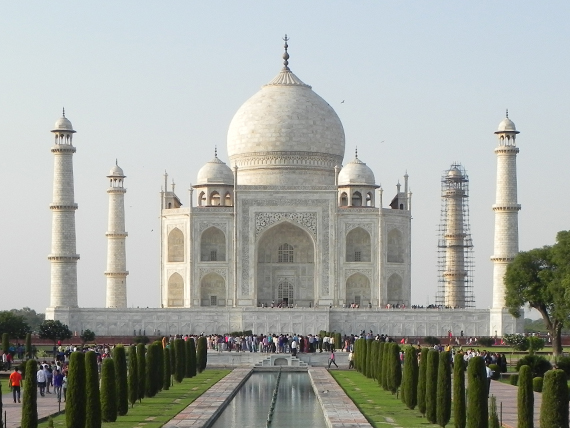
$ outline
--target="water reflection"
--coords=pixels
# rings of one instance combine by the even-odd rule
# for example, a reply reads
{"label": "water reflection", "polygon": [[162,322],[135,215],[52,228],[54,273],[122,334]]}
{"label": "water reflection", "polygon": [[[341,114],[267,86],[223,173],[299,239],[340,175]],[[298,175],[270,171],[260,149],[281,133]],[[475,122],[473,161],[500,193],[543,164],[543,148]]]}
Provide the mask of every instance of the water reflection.
{"label": "water reflection", "polygon": [[[270,428],[298,427],[325,428],[326,426],[320,405],[314,393],[307,373],[291,372],[282,372],[277,400]],[[249,378],[213,425],[214,428],[226,428],[233,427],[256,428],[266,427],[268,414],[271,402],[273,391],[277,381],[278,372],[266,372],[262,373],[255,373]]]}

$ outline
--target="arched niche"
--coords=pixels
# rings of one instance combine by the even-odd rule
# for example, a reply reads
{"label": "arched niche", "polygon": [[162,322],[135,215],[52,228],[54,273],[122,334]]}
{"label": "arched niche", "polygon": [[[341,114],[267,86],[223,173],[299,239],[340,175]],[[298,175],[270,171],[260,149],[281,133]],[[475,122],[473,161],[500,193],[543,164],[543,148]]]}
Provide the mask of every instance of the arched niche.
{"label": "arched niche", "polygon": [[198,206],[202,207],[207,205],[206,193],[203,191],[199,193],[198,198]]}
{"label": "arched niche", "polygon": [[394,304],[403,303],[403,281],[401,276],[395,273],[394,273],[388,278],[387,291],[387,299],[389,303]]}
{"label": "arched niche", "polygon": [[181,275],[177,273],[173,273],[168,280],[167,301],[167,307],[184,307],[184,281]]}
{"label": "arched niche", "polygon": [[369,233],[361,227],[356,228],[351,230],[346,236],[346,253],[345,257],[347,262],[371,262],[371,238]]}
{"label": "arched niche", "polygon": [[296,304],[301,307],[307,307],[315,302],[315,246],[311,235],[296,224],[285,221],[274,225],[263,232],[256,245],[256,295],[257,303],[269,306],[273,304]]}
{"label": "arched niche", "polygon": [[168,262],[184,262],[184,235],[182,231],[178,228],[173,228],[168,235],[168,256],[167,258]]}
{"label": "arched niche", "polygon": [[342,192],[340,196],[340,206],[344,207],[348,206],[348,196],[346,192]]}
{"label": "arched niche", "polygon": [[348,278],[346,282],[346,301],[348,304],[367,305],[371,300],[371,288],[370,281],[367,276],[360,273],[355,273]]}
{"label": "arched niche", "polygon": [[209,273],[202,278],[200,285],[201,306],[225,306],[227,297],[226,286],[224,278],[218,274],[214,273]]}
{"label": "arched niche", "polygon": [[362,205],[362,194],[359,192],[357,191],[352,194],[352,206],[357,207],[363,206]]}
{"label": "arched niche", "polygon": [[214,206],[220,206],[221,204],[221,199],[220,194],[216,191],[214,191],[210,193],[209,201],[209,205]]}
{"label": "arched niche", "polygon": [[201,261],[226,261],[226,241],[225,234],[218,228],[212,226],[204,231],[201,236],[200,245],[201,257]]}
{"label": "arched niche", "polygon": [[388,233],[387,252],[387,261],[393,263],[404,263],[404,250],[403,235],[401,231],[397,229],[393,229]]}

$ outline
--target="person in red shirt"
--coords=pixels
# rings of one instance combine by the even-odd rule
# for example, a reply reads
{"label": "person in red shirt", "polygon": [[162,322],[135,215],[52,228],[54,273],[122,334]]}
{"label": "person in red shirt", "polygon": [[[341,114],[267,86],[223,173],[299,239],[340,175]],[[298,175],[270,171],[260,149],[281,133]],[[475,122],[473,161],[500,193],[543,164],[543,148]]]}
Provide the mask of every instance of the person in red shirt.
{"label": "person in red shirt", "polygon": [[12,389],[14,402],[15,404],[17,400],[17,402],[20,403],[21,390],[21,386],[22,376],[19,372],[17,365],[14,369],[14,371],[10,374],[9,381]]}

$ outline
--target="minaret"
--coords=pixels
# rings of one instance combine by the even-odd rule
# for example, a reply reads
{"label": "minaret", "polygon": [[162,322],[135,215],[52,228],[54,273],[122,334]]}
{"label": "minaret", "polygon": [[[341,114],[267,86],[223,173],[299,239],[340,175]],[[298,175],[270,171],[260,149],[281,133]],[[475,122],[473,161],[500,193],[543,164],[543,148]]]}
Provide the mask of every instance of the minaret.
{"label": "minaret", "polygon": [[75,212],[78,207],[74,200],[73,155],[77,150],[72,144],[72,137],[75,132],[70,121],[65,116],[65,110],[63,110],[63,116],[56,122],[53,131],[55,138],[55,143],[51,150],[54,156],[53,202],[49,205],[52,212],[52,239],[51,254],[47,257],[51,264],[51,281],[50,308],[77,307],[77,261],[80,257],[76,252]]}
{"label": "minaret", "polygon": [[507,110],[506,117],[499,125],[498,129],[495,133],[498,138],[498,147],[494,150],[497,157],[496,203],[492,206],[495,215],[494,254],[491,258],[494,264],[493,281],[493,309],[502,309],[505,305],[505,292],[504,277],[507,266],[514,258],[518,252],[518,211],[522,208],[517,202],[517,190],[516,157],[520,150],[516,146],[516,135],[520,132],[515,129],[515,124],[509,119]]}
{"label": "minaret", "polygon": [[129,272],[126,269],[126,256],[125,241],[128,234],[125,229],[124,197],[126,190],[123,186],[125,176],[122,169],[116,164],[111,170],[107,177],[110,182],[107,192],[109,196],[108,230],[106,234],[108,243],[107,256],[107,268],[105,275],[107,279],[106,300],[106,308],[127,308],[126,279]]}

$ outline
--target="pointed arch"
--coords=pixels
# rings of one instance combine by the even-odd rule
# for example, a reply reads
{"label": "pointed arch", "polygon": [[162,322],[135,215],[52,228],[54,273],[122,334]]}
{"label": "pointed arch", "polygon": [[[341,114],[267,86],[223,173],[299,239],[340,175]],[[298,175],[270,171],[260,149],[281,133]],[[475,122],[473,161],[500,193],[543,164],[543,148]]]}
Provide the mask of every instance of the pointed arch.
{"label": "pointed arch", "polygon": [[198,198],[198,206],[202,207],[207,205],[206,195],[207,194],[203,191],[199,193]]}
{"label": "pointed arch", "polygon": [[363,206],[362,205],[362,194],[359,192],[357,191],[352,194],[352,206],[357,207]]}
{"label": "pointed arch", "polygon": [[200,285],[201,306],[225,306],[227,296],[225,279],[217,273],[209,273],[202,278]]}
{"label": "pointed arch", "polygon": [[168,256],[167,258],[168,262],[184,262],[184,234],[178,227],[172,229],[168,235]]}
{"label": "pointed arch", "polygon": [[371,290],[370,281],[367,276],[360,273],[355,273],[348,278],[346,282],[346,301],[350,304],[365,305],[371,302]]}
{"label": "pointed arch", "polygon": [[348,206],[348,196],[346,192],[342,192],[340,196],[340,205],[341,207],[345,207]]}
{"label": "pointed arch", "polygon": [[209,204],[207,205],[216,206],[220,206],[221,204],[221,198],[219,192],[215,191],[214,191],[210,193],[209,198]]}
{"label": "pointed arch", "polygon": [[226,192],[224,199],[225,199],[225,206],[233,206],[233,202],[231,193],[229,192],[230,191]]}
{"label": "pointed arch", "polygon": [[403,235],[401,231],[397,229],[393,229],[388,233],[387,252],[387,262],[396,263],[404,263],[404,248]]}
{"label": "pointed arch", "polygon": [[346,262],[371,262],[371,238],[369,232],[360,227],[356,228],[351,230],[346,236],[346,252],[345,256]]}
{"label": "pointed arch", "polygon": [[184,307],[184,281],[181,275],[177,273],[173,273],[170,277],[168,281],[167,300],[167,307]]}
{"label": "pointed arch", "polygon": [[387,291],[388,294],[387,299],[389,303],[394,304],[403,303],[403,282],[402,277],[398,274],[394,273],[388,278]]}
{"label": "pointed arch", "polygon": [[226,237],[222,230],[213,226],[204,231],[201,236],[200,241],[201,261],[226,261]]}

